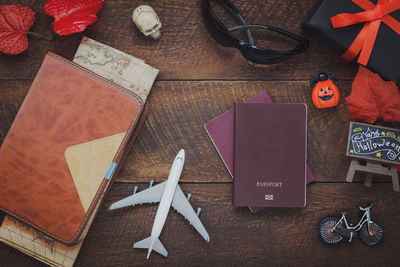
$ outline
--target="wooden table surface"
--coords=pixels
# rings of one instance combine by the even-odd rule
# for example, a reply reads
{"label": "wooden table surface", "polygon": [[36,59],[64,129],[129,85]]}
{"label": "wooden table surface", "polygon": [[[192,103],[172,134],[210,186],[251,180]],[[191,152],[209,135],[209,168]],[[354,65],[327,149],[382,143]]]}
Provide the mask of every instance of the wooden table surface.
{"label": "wooden table surface", "polygon": [[[357,70],[356,64],[346,62],[313,38],[301,31],[301,23],[317,0],[297,0],[233,1],[246,17],[249,23],[269,24],[310,38],[310,50],[278,65],[250,67],[237,50],[219,47],[206,31],[201,19],[199,1],[187,0],[152,1],[108,0],[100,12],[98,22],[88,27],[84,35],[140,58],[161,71],[149,97],[151,108],[145,124],[139,135],[89,232],[75,266],[152,265],[184,266],[191,265],[213,266],[251,265],[337,265],[392,266],[400,264],[400,193],[393,192],[390,177],[376,177],[371,188],[363,187],[363,175],[357,175],[354,184],[345,183],[345,178],[350,161],[345,154],[350,117],[344,98],[350,94],[351,82]],[[231,108],[235,103],[251,97],[266,89],[276,103],[301,102],[308,104],[308,163],[317,180],[307,187],[307,206],[303,209],[270,208],[253,215],[247,208],[234,208],[232,204],[232,180],[203,127],[204,123]],[[113,202],[130,195],[134,186],[145,189],[152,178],[157,182],[167,179],[171,162],[180,148],[186,149],[186,161],[180,182],[184,191],[192,193],[191,205],[203,208],[200,217],[211,238],[210,243],[205,242],[181,216],[171,210],[160,238],[170,255],[166,259],[154,252],[147,262],[145,251],[132,249],[133,243],[149,236],[157,207],[146,205],[109,213],[106,208]],[[29,37],[29,49],[17,57],[0,53],[0,138],[3,140],[25,96],[45,54],[49,50],[71,60],[79,44],[82,34],[74,34],[49,41]],[[361,214],[356,206],[373,202],[372,219],[383,225],[386,235],[382,244],[376,248],[367,247],[358,238],[351,244],[345,243],[337,247],[328,247],[319,239],[318,226],[321,219],[328,215],[338,215],[341,210],[347,211],[352,222],[358,221]],[[338,76],[342,97],[339,106],[326,110],[318,110],[312,105],[309,79],[322,67]],[[141,3],[149,3],[154,7],[163,24],[161,40],[155,41],[144,37],[131,22],[131,11]],[[39,266],[43,264],[0,242],[0,266]],[[32,31],[50,32],[51,18],[43,13],[43,1],[15,1],[2,0],[1,4],[19,3],[32,7],[37,14]],[[386,122],[385,126],[397,126]]]}

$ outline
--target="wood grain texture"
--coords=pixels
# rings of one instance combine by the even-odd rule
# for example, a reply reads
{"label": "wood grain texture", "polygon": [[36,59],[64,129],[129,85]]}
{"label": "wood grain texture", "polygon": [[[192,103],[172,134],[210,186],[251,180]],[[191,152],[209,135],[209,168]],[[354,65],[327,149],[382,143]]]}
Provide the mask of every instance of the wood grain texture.
{"label": "wood grain texture", "polygon": [[[338,107],[323,110],[317,109],[312,105],[310,94],[311,90],[307,82],[287,81],[234,81],[230,82],[216,81],[157,81],[154,86],[149,98],[149,102],[151,106],[147,119],[132,149],[128,155],[118,175],[118,181],[137,182],[146,182],[152,179],[162,181],[168,176],[170,165],[177,151],[181,148],[186,149],[187,157],[181,181],[190,182],[230,182],[231,178],[207,134],[204,128],[204,123],[233,107],[235,102],[243,101],[266,89],[276,103],[290,102],[299,102],[308,104],[308,163],[315,176],[317,181],[336,182],[344,182],[351,159],[345,156],[350,118],[344,98],[349,92],[351,84],[347,82],[338,82],[343,97]],[[0,81],[0,113],[1,119],[0,141],[4,138],[30,85],[31,81]],[[365,179],[362,175],[358,174],[356,180]],[[389,181],[388,177],[382,176],[380,180]]]}
{"label": "wood grain texture", "polygon": [[[220,266],[264,266],[273,264],[296,266],[300,265],[325,266],[393,266],[400,261],[398,250],[399,230],[393,216],[400,213],[400,206],[394,204],[399,202],[399,194],[392,191],[390,184],[373,184],[373,189],[365,187],[361,184],[313,184],[308,187],[306,209],[282,209],[276,208],[266,209],[257,214],[251,214],[247,208],[233,208],[232,203],[232,184],[182,184],[182,190],[193,193],[191,205],[203,208],[200,217],[211,238],[210,243],[205,242],[189,224],[179,215],[171,210],[160,238],[169,253],[166,259],[156,253],[152,254],[149,261],[145,261],[146,251],[132,248],[133,243],[149,236],[157,205],[150,205],[137,206],[109,212],[107,208],[111,203],[131,194],[134,184],[114,184],[108,196],[90,230],[78,258],[75,266],[108,266],[115,265],[122,266],[163,265],[186,266],[215,266],[216,262]],[[372,219],[384,226],[386,236],[382,244],[373,248],[365,246],[357,237],[350,245],[345,241],[339,247],[329,247],[319,240],[318,229],[319,222],[325,217],[331,215],[340,216],[340,211],[348,211],[348,221],[355,223],[359,220],[362,213],[358,211],[357,205],[364,205],[372,199],[374,206],[371,210]],[[0,243],[0,266],[10,263],[17,265],[41,266],[34,260],[18,254],[14,250]],[[139,184],[139,190],[146,188],[148,184]],[[10,258],[15,258],[11,263]]]}
{"label": "wood grain texture", "polygon": [[[151,106],[148,117],[118,176],[118,181],[146,182],[152,179],[162,181],[167,177],[171,163],[177,151],[181,148],[186,149],[187,157],[181,181],[190,182],[230,182],[231,178],[218,154],[204,129],[204,123],[233,107],[235,102],[243,101],[264,90],[268,91],[275,102],[300,102],[308,104],[308,162],[315,176],[317,181],[337,182],[344,181],[350,161],[345,155],[350,117],[344,99],[349,93],[350,82],[338,82],[342,92],[342,98],[339,106],[332,109],[318,110],[311,104],[310,89],[307,82],[285,81],[235,81],[229,82],[213,81],[157,81],[154,86],[149,98],[149,102]],[[29,81],[0,81],[0,113],[2,118],[0,126],[0,141],[4,138],[30,85]],[[382,177],[387,182],[389,177]]]}
{"label": "wood grain texture", "polygon": [[[301,31],[301,24],[317,0],[291,0],[271,1],[267,0],[248,3],[244,1],[234,1],[249,23],[264,24],[279,27],[304,36],[310,39],[310,47],[308,51],[281,64],[266,66],[259,65],[252,67],[245,61],[238,50],[221,47],[208,35],[201,18],[200,1],[187,0],[151,1],[150,3],[158,14],[163,24],[161,38],[157,42],[143,36],[134,25],[131,19],[131,15],[137,4],[129,0],[106,1],[105,5],[98,15],[99,19],[95,24],[89,26],[84,33],[89,37],[145,60],[149,64],[161,70],[158,79],[163,80],[179,79],[188,80],[240,79],[273,80],[307,80],[321,68],[326,67],[341,79],[353,79],[355,75],[356,65],[347,63],[332,51],[310,36]],[[82,33],[78,33],[67,36],[57,36],[51,41],[43,40],[33,37],[29,37],[30,44],[28,50],[17,56],[11,56],[0,53],[0,79],[33,79],[45,54],[49,50],[67,58],[71,60],[79,44]],[[42,5],[45,0],[25,0],[20,3],[33,7],[36,13],[36,20],[32,31],[50,33],[52,18],[43,13]],[[277,36],[268,34],[264,35],[258,34],[257,39],[266,39],[277,38]],[[276,42],[282,46],[287,45],[286,39]],[[4,4],[16,2],[12,0],[4,0]]]}
{"label": "wood grain texture", "polygon": [[[350,117],[344,98],[350,94],[351,83],[357,68],[354,63],[347,63],[328,48],[300,30],[301,23],[317,0],[266,0],[248,1],[232,0],[249,22],[277,26],[310,39],[310,50],[279,65],[250,67],[237,50],[219,46],[207,33],[200,15],[200,1],[185,0],[149,1],[158,14],[163,24],[161,40],[155,41],[144,37],[131,22],[131,12],[139,4],[130,0],[109,0],[98,14],[99,20],[84,32],[86,36],[138,57],[161,71],[149,97],[150,113],[112,188],[90,230],[75,266],[141,266],[145,265],[192,266],[245,266],[287,265],[294,266],[396,266],[400,262],[398,225],[400,210],[399,194],[393,192],[390,177],[373,178],[372,188],[363,186],[364,176],[358,173],[353,184],[344,183],[350,160],[345,155]],[[307,187],[307,207],[303,209],[268,209],[253,215],[245,208],[233,208],[232,203],[232,180],[203,127],[204,123],[231,108],[236,102],[245,100],[266,89],[277,103],[305,102],[308,106],[308,162],[317,180]],[[170,254],[166,260],[154,252],[146,262],[146,251],[132,249],[133,243],[149,235],[157,207],[147,205],[110,212],[106,209],[111,203],[129,195],[138,183],[140,190],[146,189],[148,180],[164,181],[167,177],[172,160],[180,148],[185,148],[187,157],[181,180],[183,191],[193,193],[191,201],[194,208],[203,208],[200,217],[211,236],[211,243],[206,243],[182,217],[171,211],[160,239]],[[82,32],[48,41],[29,37],[29,49],[20,55],[12,56],[0,53],[0,141],[3,141],[48,49],[71,60],[81,40]],[[345,243],[338,247],[327,247],[318,238],[318,223],[326,215],[339,215],[340,210],[347,211],[352,222],[359,219],[358,204],[364,205],[368,201],[373,201],[372,218],[384,226],[386,236],[382,244],[375,248],[366,247],[358,238],[351,244]],[[342,98],[338,107],[319,111],[311,104],[311,91],[308,80],[322,67],[336,74]],[[32,7],[37,15],[32,31],[50,34],[53,19],[43,13],[43,0],[2,0],[0,4],[20,4]],[[39,262],[0,242],[0,266],[46,266]],[[383,123],[384,126],[399,128],[400,124]],[[262,36],[256,33],[257,39],[269,39],[271,35]],[[0,212],[0,223],[4,217]]]}

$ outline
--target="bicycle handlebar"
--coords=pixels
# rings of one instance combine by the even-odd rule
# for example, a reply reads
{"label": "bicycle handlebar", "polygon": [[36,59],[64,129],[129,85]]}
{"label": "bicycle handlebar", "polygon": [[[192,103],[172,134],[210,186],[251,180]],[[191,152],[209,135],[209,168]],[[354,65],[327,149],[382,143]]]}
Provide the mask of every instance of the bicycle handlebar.
{"label": "bicycle handlebar", "polygon": [[366,207],[364,208],[363,209],[360,205],[359,208],[362,212],[363,211],[369,210],[373,205],[372,203],[368,203]]}

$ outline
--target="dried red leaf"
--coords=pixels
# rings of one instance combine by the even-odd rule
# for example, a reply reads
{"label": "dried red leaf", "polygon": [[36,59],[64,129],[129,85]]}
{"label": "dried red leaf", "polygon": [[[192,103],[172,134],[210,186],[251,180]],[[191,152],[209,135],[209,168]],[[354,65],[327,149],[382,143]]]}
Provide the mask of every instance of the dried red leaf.
{"label": "dried red leaf", "polygon": [[44,12],[49,15],[53,16],[55,20],[53,29],[60,35],[66,35],[71,34],[77,32],[81,32],[89,25],[97,21],[96,13],[101,9],[105,1],[106,0],[48,0],[44,5]]}
{"label": "dried red leaf", "polygon": [[9,54],[17,54],[21,53],[26,50],[28,46],[28,42],[27,33],[32,25],[34,21],[35,17],[35,13],[28,7],[16,4],[18,5],[4,5],[0,6],[0,51]]}
{"label": "dried red leaf", "polygon": [[379,116],[385,121],[400,121],[400,92],[395,82],[391,81],[384,81],[379,75],[360,65],[359,70],[352,84],[352,92],[346,99],[349,111],[352,117],[352,118],[360,120],[367,123],[374,123]]}

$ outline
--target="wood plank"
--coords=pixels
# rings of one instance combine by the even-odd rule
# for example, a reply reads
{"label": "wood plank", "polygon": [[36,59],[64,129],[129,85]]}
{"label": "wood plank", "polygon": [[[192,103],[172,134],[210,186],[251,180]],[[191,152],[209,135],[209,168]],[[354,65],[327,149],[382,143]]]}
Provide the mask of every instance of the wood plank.
{"label": "wood plank", "polygon": [[[276,102],[303,102],[308,104],[309,110],[309,119],[308,132],[309,146],[308,161],[318,181],[342,181],[346,174],[349,160],[344,156],[345,144],[343,140],[347,140],[349,116],[343,98],[339,107],[331,110],[317,110],[311,103],[307,82],[256,82],[157,82],[149,100],[151,107],[150,113],[145,125],[132,151],[129,155],[119,175],[120,180],[138,179],[140,181],[152,179],[163,180],[169,170],[171,160],[180,148],[185,148],[187,153],[185,168],[182,177],[184,181],[197,181],[229,182],[231,178],[220,158],[203,127],[204,123],[233,107],[235,102],[242,101],[247,99],[263,90],[267,90]],[[347,95],[349,83],[342,83],[343,95]],[[324,151],[322,155],[320,151]]]}
{"label": "wood plank", "polygon": [[[351,160],[345,156],[349,123],[350,119],[344,99],[349,93],[350,82],[339,82],[342,94],[342,98],[339,106],[333,109],[321,110],[315,108],[312,104],[310,95],[311,91],[307,82],[252,81],[221,82],[217,81],[210,82],[160,81],[155,83],[149,99],[150,111],[145,124],[133,148],[129,154],[118,176],[118,181],[146,182],[152,179],[162,181],[167,177],[172,160],[180,148],[186,149],[187,157],[181,181],[190,182],[230,182],[231,178],[218,154],[203,127],[204,123],[233,107],[235,102],[243,101],[266,89],[277,103],[288,102],[302,102],[308,104],[308,162],[315,176],[317,181],[328,181],[333,182],[344,181]],[[0,81],[0,140],[3,140],[17,112],[30,85],[31,81]],[[389,177],[382,177],[381,180],[389,181]],[[355,178],[359,180],[365,178]]]}
{"label": "wood plank", "polygon": [[[275,80],[306,80],[315,75],[320,68],[327,67],[341,79],[353,79],[356,71],[356,63],[347,63],[332,51],[301,30],[301,25],[310,10],[317,1],[289,0],[273,1],[265,0],[250,4],[246,1],[233,1],[250,23],[263,24],[280,27],[291,32],[305,36],[310,39],[310,48],[306,53],[299,55],[281,64],[265,66],[259,65],[250,67],[237,50],[220,46],[208,34],[201,18],[200,1],[185,0],[155,1],[151,3],[163,23],[161,40],[155,41],[145,37],[136,29],[131,19],[131,14],[136,6],[129,0],[119,0],[117,1],[106,1],[105,5],[98,15],[99,21],[88,27],[84,34],[101,42],[143,59],[151,65],[161,70],[158,79],[163,80],[179,79],[190,80],[238,79]],[[33,37],[29,39],[30,44],[28,50],[20,55],[12,56],[0,53],[0,79],[33,79],[45,54],[49,49],[69,59],[72,58],[79,44],[82,33],[78,33],[67,36],[57,36],[51,41],[43,40]],[[44,0],[25,0],[20,3],[34,7],[36,14],[36,20],[33,31],[50,33],[52,18],[43,13],[42,7]],[[264,40],[273,40],[277,36],[272,34],[261,35],[256,33],[257,38]],[[272,48],[281,48],[289,43],[285,41],[278,41],[279,46]],[[14,3],[14,0],[3,0],[4,4]]]}
{"label": "wood plank", "polygon": [[[107,208],[111,203],[131,194],[134,184],[114,184],[89,232],[75,266],[107,266],[114,265],[133,266],[146,264],[157,265],[192,266],[190,265],[213,266],[218,262],[225,266],[242,265],[260,266],[265,265],[308,265],[319,266],[323,265],[348,266],[358,265],[375,266],[396,265],[400,260],[398,223],[393,216],[400,213],[399,194],[392,191],[390,184],[374,184],[373,188],[367,188],[360,184],[319,184],[308,186],[306,209],[289,209],[269,208],[257,214],[251,214],[247,208],[233,208],[232,203],[232,184],[183,184],[182,189],[193,194],[191,202],[194,208],[201,206],[202,210],[200,217],[211,238],[210,243],[206,243],[188,223],[179,215],[171,210],[160,239],[170,254],[166,259],[154,252],[146,262],[146,251],[132,248],[133,243],[146,237],[150,234],[157,206],[144,205],[108,212]],[[356,223],[361,217],[362,213],[358,211],[358,205],[364,205],[372,199],[374,205],[371,211],[372,219],[383,226],[386,234],[382,244],[373,248],[366,246],[357,238],[349,245],[346,240],[339,247],[329,247],[319,239],[318,228],[319,222],[325,217],[331,215],[340,216],[339,211],[347,211],[349,222]],[[15,266],[26,265],[39,266],[36,261],[21,254],[3,244],[0,244],[0,266],[11,263]],[[148,184],[141,184],[140,189],[146,188]]]}
{"label": "wood plank", "polygon": [[[208,34],[201,19],[200,1],[181,0],[151,1],[163,24],[161,40],[155,41],[144,37],[131,22],[131,13],[138,3],[127,0],[107,1],[98,15],[99,20],[84,32],[87,36],[138,57],[161,70],[149,99],[151,106],[147,120],[134,146],[123,165],[118,177],[92,226],[75,266],[149,265],[199,266],[232,265],[248,266],[283,265],[340,265],[395,266],[400,262],[398,220],[400,195],[392,190],[390,177],[373,178],[372,187],[363,187],[365,175],[357,174],[353,184],[344,182],[351,159],[345,156],[350,117],[344,98],[350,94],[351,81],[357,69],[356,64],[343,61],[336,54],[300,29],[301,23],[317,0],[246,1],[232,0],[250,22],[276,26],[309,38],[311,46],[307,52],[281,64],[250,67],[237,50],[221,47]],[[262,91],[266,89],[277,103],[305,102],[308,106],[308,162],[318,181],[307,187],[307,207],[303,209],[267,209],[257,214],[251,214],[247,208],[233,208],[232,203],[232,180],[203,128],[204,123],[232,107],[235,102],[242,101]],[[139,190],[147,189],[149,180],[164,181],[167,177],[172,160],[180,148],[186,148],[187,158],[181,181],[184,192],[193,194],[191,201],[194,208],[203,208],[200,217],[211,236],[211,243],[206,243],[182,217],[171,211],[160,239],[170,254],[166,260],[155,252],[146,262],[146,251],[133,249],[132,244],[149,235],[157,207],[145,205],[109,212],[106,208],[112,203],[131,194],[134,186],[139,184]],[[29,49],[20,55],[13,56],[0,53],[0,143],[3,140],[39,68],[45,54],[49,50],[71,60],[79,44],[82,32],[48,41],[29,37]],[[329,215],[340,216],[339,211],[347,211],[349,220],[354,223],[362,216],[356,205],[363,205],[369,201],[373,202],[372,219],[383,225],[386,235],[382,245],[374,248],[367,247],[358,239],[334,248],[325,245],[318,237],[318,226],[321,219]],[[311,103],[311,90],[307,80],[323,67],[338,75],[342,98],[339,107],[319,111]],[[46,266],[31,258],[0,242],[0,266]],[[19,4],[31,6],[37,15],[32,31],[50,33],[53,19],[43,13],[43,3],[47,0],[19,0]],[[261,35],[256,32],[256,39],[269,40],[275,35]],[[0,4],[14,4],[16,0],[2,0]],[[287,47],[288,42],[280,42],[275,48]],[[383,125],[400,128],[400,124],[391,123]],[[0,223],[5,214],[0,212]]]}

